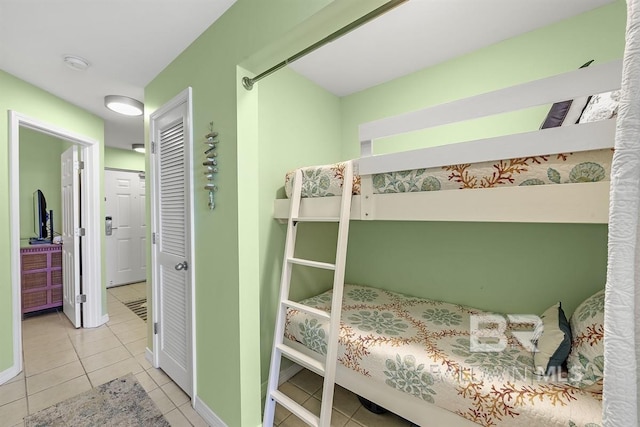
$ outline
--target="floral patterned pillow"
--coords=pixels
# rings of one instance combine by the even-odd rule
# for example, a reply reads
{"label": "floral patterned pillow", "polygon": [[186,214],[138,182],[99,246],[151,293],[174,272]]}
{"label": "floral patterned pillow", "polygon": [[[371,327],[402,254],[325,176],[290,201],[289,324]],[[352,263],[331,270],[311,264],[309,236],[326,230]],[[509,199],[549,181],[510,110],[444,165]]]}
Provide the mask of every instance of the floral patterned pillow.
{"label": "floral patterned pillow", "polygon": [[604,320],[604,301],[605,291],[601,290],[581,303],[572,316],[570,321],[573,339],[571,352],[567,361],[569,372],[569,382],[574,386],[594,392],[602,392],[604,364],[604,330],[603,326]]}

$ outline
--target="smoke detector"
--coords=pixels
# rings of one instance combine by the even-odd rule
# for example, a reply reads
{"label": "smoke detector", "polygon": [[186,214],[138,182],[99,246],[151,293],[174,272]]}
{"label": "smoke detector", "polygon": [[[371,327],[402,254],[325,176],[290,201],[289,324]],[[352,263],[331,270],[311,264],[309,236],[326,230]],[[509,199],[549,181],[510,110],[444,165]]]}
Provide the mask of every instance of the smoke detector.
{"label": "smoke detector", "polygon": [[69,67],[75,70],[82,71],[86,70],[89,66],[89,62],[83,58],[73,55],[64,55],[63,58],[64,63]]}

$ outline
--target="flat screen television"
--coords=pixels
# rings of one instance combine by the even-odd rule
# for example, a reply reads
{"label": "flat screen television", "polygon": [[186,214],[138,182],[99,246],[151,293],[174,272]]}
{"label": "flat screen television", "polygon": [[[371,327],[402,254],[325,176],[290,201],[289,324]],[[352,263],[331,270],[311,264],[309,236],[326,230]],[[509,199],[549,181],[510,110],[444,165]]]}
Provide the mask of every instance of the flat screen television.
{"label": "flat screen television", "polygon": [[37,243],[48,243],[52,242],[53,236],[53,224],[52,211],[47,211],[46,199],[42,191],[38,189],[33,194],[34,227],[34,232],[36,237],[30,239],[30,243],[34,244]]}

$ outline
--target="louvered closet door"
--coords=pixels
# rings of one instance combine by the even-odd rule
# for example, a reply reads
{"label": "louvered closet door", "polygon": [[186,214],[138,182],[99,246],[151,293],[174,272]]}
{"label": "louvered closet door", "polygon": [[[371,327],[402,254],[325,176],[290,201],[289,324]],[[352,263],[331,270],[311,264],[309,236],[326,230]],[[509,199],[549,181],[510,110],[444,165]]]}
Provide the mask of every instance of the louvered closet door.
{"label": "louvered closet door", "polygon": [[188,210],[189,187],[188,158],[185,146],[185,127],[187,111],[186,104],[181,104],[158,119],[154,137],[156,148],[154,155],[156,175],[157,203],[156,207],[157,231],[155,248],[156,252],[156,276],[158,282],[159,313],[158,338],[160,367],[188,394],[192,394],[191,357],[191,295],[189,247],[190,214]]}

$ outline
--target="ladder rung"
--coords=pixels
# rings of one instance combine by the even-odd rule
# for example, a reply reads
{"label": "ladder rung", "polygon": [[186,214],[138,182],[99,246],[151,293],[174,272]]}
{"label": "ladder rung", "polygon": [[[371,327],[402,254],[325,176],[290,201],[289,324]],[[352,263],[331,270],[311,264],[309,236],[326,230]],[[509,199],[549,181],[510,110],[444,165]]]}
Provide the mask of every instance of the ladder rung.
{"label": "ladder rung", "polygon": [[325,370],[325,366],[324,362],[320,361],[297,350],[291,347],[284,344],[277,344],[277,349],[284,355],[289,359],[313,371],[319,375],[324,377]]}
{"label": "ladder rung", "polygon": [[291,219],[295,222],[339,222],[341,218],[337,217],[295,217]]}
{"label": "ladder rung", "polygon": [[316,416],[308,410],[287,396],[278,390],[271,391],[271,397],[280,404],[309,425],[315,427],[319,426],[319,417]]}
{"label": "ladder rung", "polygon": [[323,310],[316,309],[316,308],[305,305],[288,300],[281,301],[286,306],[293,308],[302,312],[307,313],[319,318],[323,319],[330,320],[330,314]]}
{"label": "ladder rung", "polygon": [[335,264],[326,263],[303,259],[297,258],[288,258],[288,262],[301,265],[318,268],[323,269],[331,270],[335,270]]}

